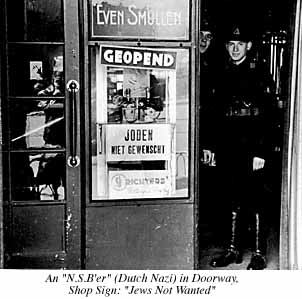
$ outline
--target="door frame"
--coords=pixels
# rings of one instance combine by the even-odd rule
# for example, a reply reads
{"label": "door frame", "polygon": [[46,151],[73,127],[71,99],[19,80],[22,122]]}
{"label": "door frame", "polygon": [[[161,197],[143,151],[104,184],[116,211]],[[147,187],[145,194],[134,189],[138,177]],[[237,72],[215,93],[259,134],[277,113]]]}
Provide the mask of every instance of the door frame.
{"label": "door frame", "polygon": [[[75,152],[80,158],[78,167],[67,166],[66,180],[67,190],[67,202],[66,207],[67,211],[66,220],[66,245],[68,249],[67,258],[67,268],[74,269],[79,269],[83,268],[82,249],[82,218],[81,173],[81,162],[85,159],[81,159],[80,146],[81,135],[80,118],[82,92],[83,86],[80,81],[80,75],[82,71],[80,67],[80,41],[81,37],[79,24],[81,24],[80,15],[79,1],[69,0],[64,0],[64,11],[65,53],[65,82],[72,80],[79,82],[79,91],[76,95],[76,112],[70,111],[70,98],[69,91],[66,90],[66,142],[68,146],[66,149],[66,158],[71,157],[71,144],[76,137],[76,147]],[[76,113],[76,134],[71,130],[69,121],[72,113]]]}
{"label": "door frame", "polygon": [[[2,103],[2,83],[4,79],[3,72],[3,55],[4,51],[2,43],[1,42],[0,55],[0,108],[0,178],[4,177],[3,176],[2,157],[2,115],[1,111]],[[1,270],[4,266],[4,248],[3,227],[4,223],[3,218],[3,182],[1,178],[0,180],[0,268]],[[2,29],[0,29],[0,40],[4,41],[4,21],[1,21],[0,25]],[[0,10],[0,16],[1,20],[4,20],[5,20],[4,11],[5,11],[5,7],[1,9]]]}

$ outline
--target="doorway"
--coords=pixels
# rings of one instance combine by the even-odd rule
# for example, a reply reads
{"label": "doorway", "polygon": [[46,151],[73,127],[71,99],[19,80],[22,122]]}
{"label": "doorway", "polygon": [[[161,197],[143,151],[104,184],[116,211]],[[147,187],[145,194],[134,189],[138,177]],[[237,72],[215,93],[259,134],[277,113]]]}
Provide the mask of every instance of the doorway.
{"label": "doorway", "polygon": [[[267,238],[267,269],[279,269],[279,249],[280,230],[282,170],[283,148],[285,138],[284,127],[288,101],[291,46],[292,40],[292,20],[294,1],[286,1],[282,3],[271,1],[255,1],[245,2],[234,0],[218,1],[202,1],[201,10],[200,28],[206,24],[213,30],[212,53],[207,54],[215,71],[221,64],[225,64],[228,58],[226,54],[224,40],[227,33],[225,28],[234,23],[244,23],[247,28],[254,33],[253,49],[250,54],[252,60],[255,64],[262,63],[272,78],[273,88],[272,96],[274,103],[274,110],[272,137],[272,144],[269,161],[269,166],[266,178],[263,183],[267,192],[266,208],[268,212],[266,224]],[[205,165],[201,160],[200,171],[199,232],[199,269],[214,269],[209,264],[212,257],[220,253],[229,241],[232,229],[224,224],[230,223],[225,211],[231,208],[226,204],[228,200],[221,191],[217,191],[217,182],[219,182],[219,166],[214,163]],[[203,72],[203,57],[201,53],[200,72],[201,76],[200,89],[200,104],[202,110],[206,105],[208,91],[206,84],[202,84]],[[244,262],[240,264],[233,264],[222,269],[246,269],[249,259],[252,244],[246,243],[244,253]],[[200,139],[202,144],[207,130],[205,122],[201,118]],[[247,233],[251,234],[251,228],[247,225]],[[218,74],[214,72],[213,78],[217,78]]]}

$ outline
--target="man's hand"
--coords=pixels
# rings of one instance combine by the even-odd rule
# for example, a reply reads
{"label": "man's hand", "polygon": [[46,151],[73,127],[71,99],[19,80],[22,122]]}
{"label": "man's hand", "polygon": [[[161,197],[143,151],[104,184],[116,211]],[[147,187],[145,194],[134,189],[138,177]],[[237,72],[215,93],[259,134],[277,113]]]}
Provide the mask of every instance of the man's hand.
{"label": "man's hand", "polygon": [[254,157],[253,160],[253,171],[255,171],[263,168],[265,163],[265,160],[261,158],[257,157]]}
{"label": "man's hand", "polygon": [[205,164],[209,164],[211,162],[212,156],[212,152],[209,150],[203,150],[202,162]]}

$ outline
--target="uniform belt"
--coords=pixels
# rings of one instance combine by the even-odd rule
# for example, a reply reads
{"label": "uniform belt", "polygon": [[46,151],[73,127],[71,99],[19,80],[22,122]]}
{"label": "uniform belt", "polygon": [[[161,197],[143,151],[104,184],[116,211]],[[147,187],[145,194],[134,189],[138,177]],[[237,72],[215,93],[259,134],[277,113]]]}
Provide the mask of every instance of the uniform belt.
{"label": "uniform belt", "polygon": [[259,108],[254,107],[244,108],[238,108],[230,107],[226,113],[226,116],[236,116],[240,117],[247,116],[257,116],[261,113],[260,112]]}

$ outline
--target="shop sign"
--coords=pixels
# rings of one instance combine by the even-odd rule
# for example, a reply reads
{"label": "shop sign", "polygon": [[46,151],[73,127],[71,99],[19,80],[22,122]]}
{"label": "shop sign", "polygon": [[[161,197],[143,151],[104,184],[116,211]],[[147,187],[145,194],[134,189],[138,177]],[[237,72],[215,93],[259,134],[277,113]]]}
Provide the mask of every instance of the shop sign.
{"label": "shop sign", "polygon": [[106,158],[107,162],[118,161],[146,161],[165,160],[169,160],[171,156],[171,148],[172,126],[168,124],[121,124],[117,125],[111,124],[113,125],[106,125]]}
{"label": "shop sign", "polygon": [[171,195],[171,180],[170,176],[169,171],[165,170],[149,170],[145,171],[109,171],[109,199],[130,198],[156,198],[167,197]]}
{"label": "shop sign", "polygon": [[189,0],[166,1],[160,0],[90,0],[90,37],[94,39],[97,38],[110,38],[133,39],[148,39],[181,40],[188,40],[189,36]]}
{"label": "shop sign", "polygon": [[118,66],[135,68],[139,68],[164,69],[176,69],[176,51],[168,51],[146,48],[119,47],[117,46],[102,46],[100,51],[101,59],[101,64],[113,66]]}

